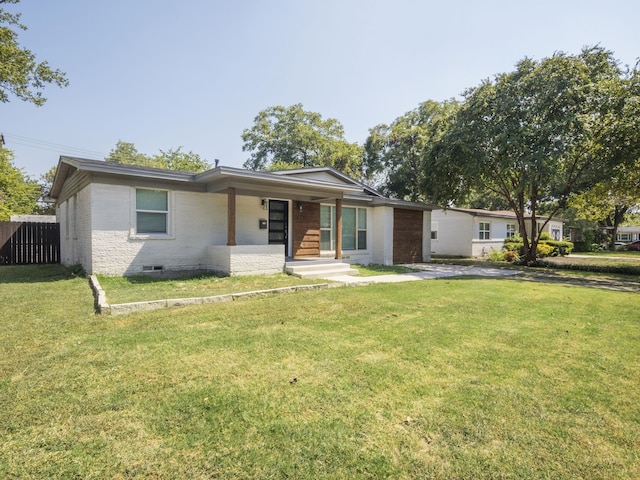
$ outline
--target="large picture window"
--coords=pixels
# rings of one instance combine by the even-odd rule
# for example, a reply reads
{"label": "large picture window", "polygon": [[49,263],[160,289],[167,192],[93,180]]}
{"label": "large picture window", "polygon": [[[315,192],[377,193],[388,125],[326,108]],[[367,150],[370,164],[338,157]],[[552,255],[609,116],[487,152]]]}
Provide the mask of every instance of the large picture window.
{"label": "large picture window", "polygon": [[136,189],[136,232],[139,234],[168,234],[168,192],[163,190]]}
{"label": "large picture window", "polygon": [[[342,250],[367,250],[367,210],[364,208],[348,207],[342,207]],[[323,251],[331,251],[335,250],[335,227],[336,223],[335,206],[321,205],[320,216],[320,249]]]}

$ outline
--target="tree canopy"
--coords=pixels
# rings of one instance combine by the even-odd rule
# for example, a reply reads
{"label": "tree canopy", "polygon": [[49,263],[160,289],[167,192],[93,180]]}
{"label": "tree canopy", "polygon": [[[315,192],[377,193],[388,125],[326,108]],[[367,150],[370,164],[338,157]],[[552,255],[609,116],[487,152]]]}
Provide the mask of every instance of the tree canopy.
{"label": "tree canopy", "polygon": [[181,147],[165,151],[161,150],[159,154],[151,156],[139,152],[133,143],[118,140],[115,148],[111,150],[106,160],[111,162],[180,171],[199,173],[210,169],[211,165],[197,154],[191,151],[183,152]]}
{"label": "tree canopy", "polygon": [[378,177],[382,185],[376,185],[382,192],[389,196],[412,201],[425,200],[423,184],[425,173],[423,166],[423,158],[432,145],[444,132],[447,122],[458,108],[458,102],[450,101],[439,103],[431,100],[422,103],[415,109],[404,114],[389,125],[382,124],[370,129],[364,148],[363,167],[366,178]]}
{"label": "tree canopy", "polygon": [[[484,190],[502,196],[516,215],[525,246],[525,261],[531,262],[536,259],[538,208],[542,201],[556,205],[541,219],[543,224],[565,206],[570,195],[583,191],[609,175],[613,169],[638,158],[638,142],[640,115],[640,94],[636,70],[626,74],[610,52],[598,47],[585,48],[578,56],[559,53],[539,61],[526,58],[520,61],[513,72],[501,74],[465,92],[464,101],[446,132],[425,155],[425,191],[432,200],[447,205],[461,201],[472,191]],[[531,217],[528,235],[525,223],[526,217]]]}
{"label": "tree canopy", "polygon": [[64,73],[57,69],[53,69],[46,61],[37,62],[34,54],[29,50],[20,46],[16,30],[27,30],[26,26],[20,23],[20,14],[8,13],[1,5],[6,4],[16,4],[20,0],[0,0],[0,103],[8,102],[11,94],[22,100],[41,106],[47,101],[42,92],[47,84],[54,84],[60,87],[68,86],[68,81]]}
{"label": "tree canopy", "polygon": [[245,168],[253,170],[268,170],[272,165],[287,166],[294,168],[303,167],[330,166],[347,174],[359,178],[362,154],[362,148],[355,143],[350,143],[345,140],[343,126],[335,119],[323,119],[320,114],[303,110],[302,103],[287,107],[274,106],[261,111],[255,118],[253,127],[243,130],[243,151],[250,152],[250,157],[244,164]]}
{"label": "tree canopy", "polygon": [[11,150],[0,148],[0,221],[8,221],[11,215],[22,214],[34,214],[37,210],[37,203],[41,195],[42,190],[40,185],[35,181],[30,179],[18,168],[13,163],[14,154]]}
{"label": "tree canopy", "polygon": [[632,213],[640,210],[640,157],[634,164],[628,165],[622,164],[612,169],[609,177],[603,179],[584,192],[574,195],[569,199],[569,204],[576,209],[576,218],[596,222],[602,227],[606,227],[609,231],[608,241],[613,250],[618,228],[628,217]]}

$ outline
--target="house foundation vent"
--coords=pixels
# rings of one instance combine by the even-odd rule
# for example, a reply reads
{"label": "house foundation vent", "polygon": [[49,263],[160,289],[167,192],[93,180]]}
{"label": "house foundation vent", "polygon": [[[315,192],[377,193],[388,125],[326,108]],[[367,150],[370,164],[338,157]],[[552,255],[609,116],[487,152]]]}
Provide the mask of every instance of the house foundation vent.
{"label": "house foundation vent", "polygon": [[143,265],[142,270],[144,273],[153,272],[162,272],[163,270],[163,266],[144,266]]}

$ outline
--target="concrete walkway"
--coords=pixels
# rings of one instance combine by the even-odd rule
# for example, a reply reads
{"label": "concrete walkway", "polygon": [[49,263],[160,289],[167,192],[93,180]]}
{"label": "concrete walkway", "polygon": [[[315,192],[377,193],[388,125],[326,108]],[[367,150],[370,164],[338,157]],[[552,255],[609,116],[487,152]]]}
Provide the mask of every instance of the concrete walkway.
{"label": "concrete walkway", "polygon": [[386,283],[393,283],[460,276],[503,277],[515,276],[525,272],[505,269],[485,268],[473,266],[444,265],[436,264],[405,264],[404,266],[420,271],[402,274],[393,274],[361,277],[345,275],[337,276],[332,276],[326,279],[347,284],[363,284]]}

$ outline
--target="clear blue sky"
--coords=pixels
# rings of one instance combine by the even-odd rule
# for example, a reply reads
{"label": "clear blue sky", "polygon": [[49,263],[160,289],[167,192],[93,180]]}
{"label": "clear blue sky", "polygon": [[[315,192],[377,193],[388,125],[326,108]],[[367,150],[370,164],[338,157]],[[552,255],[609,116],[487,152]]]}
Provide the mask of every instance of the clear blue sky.
{"label": "clear blue sky", "polygon": [[44,92],[49,101],[40,108],[13,98],[6,104],[0,104],[0,132],[5,133],[6,147],[16,151],[15,164],[35,178],[56,164],[61,153],[101,159],[121,140],[134,143],[140,152],[148,154],[181,146],[212,162],[216,157],[225,165],[240,167],[249,154],[242,151],[241,131],[252,126],[256,114],[269,106],[302,103],[304,108],[341,121],[348,141],[363,143],[373,125],[388,123],[428,99],[439,101],[459,96],[465,90],[498,73],[510,71],[524,56],[540,59],[559,51],[578,53],[584,45],[600,44],[613,51],[622,64],[633,64],[640,55],[640,3],[636,0],[547,0],[529,1],[509,0],[480,2],[475,0],[215,0],[121,0],[101,1],[63,0],[22,0],[19,4],[4,6],[11,11],[20,11],[29,30],[20,34],[21,44],[68,75],[70,86],[63,89],[50,86]]}

